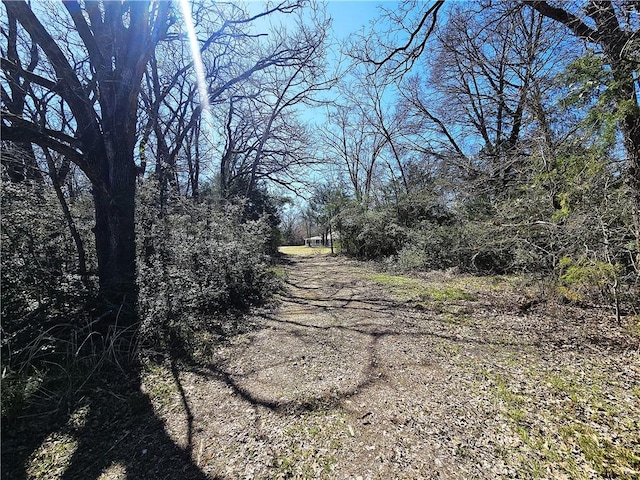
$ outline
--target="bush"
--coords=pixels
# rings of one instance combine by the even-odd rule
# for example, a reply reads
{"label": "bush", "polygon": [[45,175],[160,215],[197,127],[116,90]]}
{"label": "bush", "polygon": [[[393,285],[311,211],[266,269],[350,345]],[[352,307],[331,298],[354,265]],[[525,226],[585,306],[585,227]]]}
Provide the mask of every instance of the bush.
{"label": "bush", "polygon": [[[64,364],[79,360],[81,345],[90,347],[81,332],[90,322],[87,306],[90,295],[82,281],[78,268],[78,254],[54,190],[49,186],[39,183],[15,183],[4,181],[1,198],[2,210],[1,242],[2,246],[2,283],[1,287],[2,323],[2,417],[7,418],[15,414],[41,386],[43,379],[49,376],[46,371],[65,370]],[[95,270],[95,254],[88,240],[92,238],[93,213],[87,198],[79,197],[68,203],[77,229],[83,240],[87,256],[87,266],[91,271]],[[95,284],[95,276],[90,279]]]}
{"label": "bush", "polygon": [[442,226],[423,221],[420,227],[411,231],[405,247],[399,252],[397,260],[400,267],[404,269],[441,269],[468,264],[472,255],[466,231],[458,226]]}
{"label": "bush", "polygon": [[[157,186],[149,180],[139,190],[137,224],[139,306],[142,340],[153,342],[167,336],[168,328],[191,328],[206,317],[213,323],[220,321],[212,315],[261,303],[277,288],[278,283],[269,270],[269,258],[265,253],[270,247],[272,226],[264,215],[254,221],[242,221],[243,205],[230,206],[225,211],[206,203],[197,204],[179,196],[162,213],[156,198]],[[77,356],[80,344],[92,348],[83,341],[91,331],[91,296],[79,276],[77,251],[54,191],[48,185],[4,182],[2,193],[2,360],[9,373],[23,364],[51,357]],[[90,196],[75,198],[69,205],[77,228],[83,239],[90,273],[95,274],[96,260],[92,227],[94,223]]]}
{"label": "bush", "polygon": [[357,205],[351,205],[343,210],[340,215],[337,229],[340,233],[341,252],[364,259],[374,259],[396,255],[407,241],[407,230],[396,222],[395,213],[385,210],[363,212]]}
{"label": "bush", "polygon": [[613,264],[589,258],[581,257],[577,259],[573,259],[569,257],[563,257],[558,264],[559,278],[559,289],[560,293],[570,300],[576,300],[581,301],[587,298],[593,298],[597,295],[610,302],[612,289],[617,285],[621,270],[621,266],[617,264]]}
{"label": "bush", "polygon": [[240,222],[242,206],[231,206],[221,209],[209,203],[194,203],[191,199],[174,198],[171,205],[162,215],[155,201],[154,184],[148,181],[138,195],[138,237],[139,259],[138,264],[139,310],[142,321],[143,340],[150,342],[164,342],[172,332],[190,332],[205,324],[209,326],[216,323],[215,315],[233,309],[242,309],[262,302],[274,292],[279,284],[269,268],[270,258],[267,254],[272,226],[265,216],[255,221]]}
{"label": "bush", "polygon": [[[20,184],[5,182],[2,189],[2,227],[1,231],[2,251],[2,316],[5,329],[14,320],[38,308],[61,308],[78,301],[86,295],[78,270],[77,252],[55,194],[52,189],[44,185]],[[86,234],[89,228],[84,228]]]}

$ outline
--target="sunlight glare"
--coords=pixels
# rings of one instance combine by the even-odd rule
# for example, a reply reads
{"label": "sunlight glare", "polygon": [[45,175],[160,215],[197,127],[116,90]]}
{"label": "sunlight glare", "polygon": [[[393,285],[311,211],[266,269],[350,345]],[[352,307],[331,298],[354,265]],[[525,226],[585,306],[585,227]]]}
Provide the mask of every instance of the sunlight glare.
{"label": "sunlight glare", "polygon": [[188,0],[179,0],[180,9],[182,13],[187,31],[188,38],[198,87],[198,91],[203,111],[208,111],[209,104],[208,93],[206,82],[205,72],[201,54],[197,38],[192,15]]}
{"label": "sunlight glare", "polygon": [[[215,137],[216,138],[212,113],[210,107],[210,101],[204,65],[196,33],[194,22],[189,4],[189,0],[179,0],[180,9],[185,23],[191,53],[192,57],[201,109],[201,122],[200,126],[201,138],[211,151],[216,149]],[[200,164],[201,174],[212,167],[206,162]]]}

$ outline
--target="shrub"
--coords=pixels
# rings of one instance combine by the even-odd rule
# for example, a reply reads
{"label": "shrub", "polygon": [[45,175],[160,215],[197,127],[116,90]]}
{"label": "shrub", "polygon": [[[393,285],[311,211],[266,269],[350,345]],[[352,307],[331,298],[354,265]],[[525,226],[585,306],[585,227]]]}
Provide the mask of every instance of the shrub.
{"label": "shrub", "polygon": [[386,210],[371,211],[363,212],[358,206],[352,205],[340,212],[338,224],[338,231],[340,232],[341,252],[365,259],[374,259],[391,256],[398,253],[407,240],[407,229],[399,225],[393,212]]}
{"label": "shrub", "polygon": [[[2,226],[1,230],[2,252],[2,314],[5,329],[14,320],[38,308],[61,308],[77,301],[86,294],[78,272],[77,253],[55,194],[50,188],[44,185],[22,183],[18,184],[5,182],[2,189]],[[84,228],[86,234],[89,228]]]}
{"label": "shrub", "polygon": [[[269,248],[271,226],[266,216],[254,221],[241,222],[241,206],[229,206],[221,209],[209,203],[194,203],[191,199],[175,198],[164,213],[155,202],[154,185],[148,181],[138,195],[138,237],[139,259],[138,264],[139,310],[142,321],[143,340],[150,342],[165,342],[171,332],[190,332],[206,325],[208,329],[217,322],[217,315],[231,309],[241,309],[264,301],[277,288],[278,282],[269,267],[270,258],[266,253]],[[188,344],[190,339],[182,338]]]}
{"label": "shrub", "polygon": [[563,257],[558,264],[559,278],[559,289],[560,293],[570,300],[581,300],[598,295],[604,299],[609,300],[611,296],[611,289],[618,283],[618,279],[622,270],[620,265],[583,257],[577,259],[573,259],[569,257]]}

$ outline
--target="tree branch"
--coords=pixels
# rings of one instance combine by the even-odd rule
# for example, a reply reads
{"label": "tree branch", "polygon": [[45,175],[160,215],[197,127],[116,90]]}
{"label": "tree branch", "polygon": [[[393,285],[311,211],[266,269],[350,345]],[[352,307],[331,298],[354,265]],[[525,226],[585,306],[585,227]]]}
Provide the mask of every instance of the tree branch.
{"label": "tree branch", "polygon": [[[436,26],[438,12],[444,3],[444,0],[437,0],[423,15],[418,25],[414,30],[410,32],[410,36],[405,44],[395,48],[382,60],[368,59],[372,64],[376,65],[376,74],[386,64],[392,60],[392,58],[401,53],[407,52],[408,58],[392,69],[395,73],[399,67],[406,62],[411,63],[421,55],[424,50],[427,41]],[[423,38],[417,45],[413,46],[415,39],[422,31],[430,16],[432,17],[431,22],[427,31]]]}
{"label": "tree branch", "polygon": [[543,15],[559,22],[571,29],[576,35],[585,40],[597,43],[600,39],[600,35],[599,32],[587,26],[584,22],[574,15],[561,8],[557,8],[550,5],[545,1],[541,0],[537,0],[526,3]]}
{"label": "tree branch", "polygon": [[63,4],[71,16],[78,33],[79,34],[87,49],[93,67],[97,70],[103,67],[105,63],[104,57],[102,54],[91,29],[82,13],[80,3],[76,0],[63,0]]}
{"label": "tree branch", "polygon": [[0,57],[0,64],[2,69],[12,73],[18,74],[30,82],[32,82],[44,87],[56,93],[61,94],[62,90],[56,82],[45,78],[30,71],[24,69],[19,65],[6,58]]}
{"label": "tree branch", "polygon": [[31,122],[22,119],[3,110],[2,114],[3,120],[11,120],[11,126],[2,121],[0,129],[0,134],[3,141],[32,143],[40,146],[44,148],[49,148],[60,153],[72,161],[87,173],[89,169],[84,157],[79,149],[80,147],[78,140],[56,131],[44,128],[39,128]]}
{"label": "tree branch", "polygon": [[59,87],[59,93],[69,105],[75,116],[79,125],[83,125],[87,129],[93,127],[91,134],[99,133],[94,110],[88,97],[82,85],[61,49],[32,11],[29,5],[23,1],[13,1],[3,0],[6,9],[17,18],[34,41],[38,44],[50,61],[56,73],[58,81],[56,82]]}

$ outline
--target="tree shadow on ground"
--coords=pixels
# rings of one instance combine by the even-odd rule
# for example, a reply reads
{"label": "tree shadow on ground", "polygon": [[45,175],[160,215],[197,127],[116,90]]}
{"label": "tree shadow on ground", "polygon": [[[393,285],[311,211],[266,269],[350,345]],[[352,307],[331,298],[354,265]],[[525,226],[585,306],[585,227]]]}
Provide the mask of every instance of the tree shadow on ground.
{"label": "tree shadow on ground", "polygon": [[[479,317],[476,321],[458,324],[436,311],[418,311],[406,302],[382,298],[374,299],[357,296],[328,295],[324,298],[308,298],[289,292],[282,297],[290,305],[306,306],[319,312],[329,309],[339,311],[348,321],[336,324],[320,321],[310,313],[304,321],[284,317],[278,313],[266,312],[256,315],[260,320],[253,326],[258,330],[264,329],[267,335],[277,335],[281,342],[286,336],[293,337],[316,352],[321,344],[323,349],[331,349],[331,345],[318,336],[336,332],[346,335],[343,342],[350,343],[350,350],[362,350],[361,363],[353,364],[349,371],[359,372],[354,383],[318,391],[298,397],[282,398],[261,390],[262,380],[253,382],[248,378],[258,378],[261,373],[275,369],[284,369],[291,364],[292,379],[301,371],[292,365],[304,358],[304,350],[292,358],[283,349],[281,358],[266,358],[255,343],[256,339],[264,336],[249,336],[249,342],[242,344],[243,351],[237,351],[225,361],[203,362],[186,354],[180,356],[183,368],[204,378],[222,382],[247,403],[285,414],[294,415],[336,407],[360,392],[381,382],[387,382],[392,372],[385,371],[385,361],[380,350],[381,342],[388,340],[405,339],[411,345],[426,342],[433,345],[465,345],[472,349],[484,349],[490,351],[503,349],[516,355],[534,351],[540,355],[565,352],[582,352],[586,344],[593,344],[594,340],[583,332],[584,319],[576,317],[547,321],[546,328],[541,329],[540,318],[504,314],[504,321],[495,320],[496,311],[492,304],[474,303],[471,313]],[[613,337],[599,340],[610,351],[624,351],[638,346],[637,340]],[[244,368],[238,373],[231,363],[239,355],[244,355],[249,348],[256,348],[253,358],[259,360],[249,369]],[[360,343],[354,343],[352,338],[360,338]],[[371,315],[377,315],[378,320],[372,319]],[[362,320],[354,321],[359,315]]]}
{"label": "tree shadow on ground", "polygon": [[[451,324],[434,311],[416,311],[410,304],[387,298],[341,293],[337,291],[325,298],[312,299],[290,292],[283,297],[290,305],[312,307],[321,312],[328,308],[342,313],[345,323],[314,323],[312,316],[304,321],[263,312],[254,325],[236,321],[239,331],[270,329],[280,340],[287,334],[318,351],[318,333],[333,332],[346,346],[337,353],[360,349],[363,355],[340,359],[341,364],[351,361],[354,382],[316,391],[304,397],[279,398],[260,391],[246,379],[246,375],[298,360],[282,358],[267,359],[257,346],[256,357],[261,359],[252,371],[239,374],[230,363],[206,361],[193,355],[188,340],[175,336],[171,337],[170,373],[176,385],[185,415],[187,446],[180,446],[167,433],[164,422],[154,410],[148,395],[141,390],[142,371],[138,364],[123,369],[115,365],[104,367],[84,385],[65,397],[65,402],[51,406],[51,402],[33,401],[14,418],[2,422],[2,479],[34,478],[96,479],[113,466],[128,479],[210,479],[193,459],[194,416],[198,407],[190,408],[188,390],[182,387],[180,373],[184,370],[221,382],[230,388],[234,396],[250,404],[286,414],[296,414],[335,407],[366,389],[388,381],[394,373],[385,369],[384,342],[402,337],[411,345],[427,340],[450,344],[468,344],[474,347],[507,347],[515,353],[531,348],[542,349],[552,354],[565,349],[579,351],[584,344],[584,337],[578,336],[575,342],[565,345],[564,338],[574,330],[579,331],[580,319],[561,321],[570,332],[557,335],[559,325],[549,324],[547,330],[534,330],[539,319],[511,316],[507,324],[475,322],[465,326]],[[475,303],[470,313],[493,318],[492,306]],[[522,333],[523,341],[508,340],[500,334],[505,327]],[[70,437],[76,448],[59,451],[62,437]],[[610,349],[627,347],[614,341],[603,346]],[[332,350],[331,338],[325,338],[322,349]],[[250,345],[254,347],[257,336],[250,336]],[[292,367],[292,376],[301,370]],[[66,454],[66,462],[58,459]],[[293,282],[292,287],[304,289]],[[349,343],[354,339],[360,339],[358,343]]]}
{"label": "tree shadow on ground", "polygon": [[[112,365],[103,368],[72,395],[67,394],[64,401],[52,408],[38,396],[25,404],[25,408],[12,419],[2,419],[2,479],[48,478],[57,477],[67,480],[96,479],[111,467],[118,471],[117,478],[138,479],[179,479],[212,480],[194,462],[189,448],[179,447],[166,433],[163,422],[156,416],[149,398],[140,388],[140,368],[130,366],[126,372]],[[60,460],[64,455],[68,457],[66,462]],[[48,394],[54,397],[56,393],[51,390]]]}

